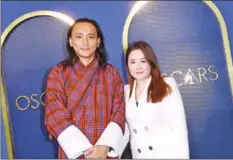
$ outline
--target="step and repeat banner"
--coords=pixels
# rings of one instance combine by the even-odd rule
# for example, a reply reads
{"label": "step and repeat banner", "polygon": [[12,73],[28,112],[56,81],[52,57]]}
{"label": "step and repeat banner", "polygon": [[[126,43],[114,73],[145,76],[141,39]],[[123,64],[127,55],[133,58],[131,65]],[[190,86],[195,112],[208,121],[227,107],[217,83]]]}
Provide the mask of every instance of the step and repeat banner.
{"label": "step and repeat banner", "polygon": [[[2,6],[2,30],[1,43],[2,47],[1,60],[2,73],[1,78],[1,102],[3,123],[2,128],[2,139],[1,144],[5,158],[57,158],[57,141],[49,139],[48,133],[44,125],[44,95],[45,83],[48,70],[66,57],[65,43],[67,30],[75,18],[86,17],[94,19],[99,22],[104,34],[109,57],[109,62],[118,68],[126,84],[126,77],[124,59],[124,51],[129,43],[138,40],[145,40],[151,44],[157,56],[163,75],[175,77],[184,103],[188,127],[190,151],[191,158],[233,158],[233,70],[231,49],[233,45],[233,21],[230,17],[233,13],[233,2],[189,1],[164,1],[100,2],[77,2],[73,1],[67,2],[57,1],[17,2],[3,1]],[[8,10],[16,6],[17,10]]]}

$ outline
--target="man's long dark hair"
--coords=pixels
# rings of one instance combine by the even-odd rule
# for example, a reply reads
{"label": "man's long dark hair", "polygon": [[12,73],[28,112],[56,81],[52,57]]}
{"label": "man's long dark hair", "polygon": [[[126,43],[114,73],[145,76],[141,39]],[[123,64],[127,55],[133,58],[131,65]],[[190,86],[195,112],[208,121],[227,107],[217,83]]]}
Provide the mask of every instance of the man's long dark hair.
{"label": "man's long dark hair", "polygon": [[69,66],[74,64],[79,59],[74,50],[70,45],[69,42],[69,38],[71,37],[72,31],[74,27],[77,23],[85,22],[90,23],[95,26],[97,33],[98,38],[100,38],[100,43],[98,48],[97,46],[96,52],[95,52],[99,62],[99,66],[104,67],[107,63],[107,58],[108,60],[107,53],[104,42],[104,38],[103,33],[98,23],[94,20],[86,18],[82,18],[80,19],[75,20],[74,24],[70,27],[67,34],[66,47],[68,55],[68,56],[63,62],[64,65]]}

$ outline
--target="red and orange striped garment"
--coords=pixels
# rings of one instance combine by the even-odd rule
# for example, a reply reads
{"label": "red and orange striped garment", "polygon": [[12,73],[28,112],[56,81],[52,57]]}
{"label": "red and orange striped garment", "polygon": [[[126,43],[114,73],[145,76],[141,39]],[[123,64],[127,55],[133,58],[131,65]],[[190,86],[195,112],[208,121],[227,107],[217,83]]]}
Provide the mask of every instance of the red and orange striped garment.
{"label": "red and orange striped garment", "polygon": [[[49,73],[47,81],[46,94],[45,124],[50,134],[55,138],[68,127],[71,125],[77,126],[94,146],[95,144],[109,123],[116,122],[124,132],[125,116],[124,87],[123,82],[117,69],[108,63],[105,68],[100,67],[96,58],[87,66],[84,66],[79,60],[72,66],[65,66],[61,63],[51,69]],[[65,159],[67,158],[63,150],[59,146],[59,154],[58,158]]]}

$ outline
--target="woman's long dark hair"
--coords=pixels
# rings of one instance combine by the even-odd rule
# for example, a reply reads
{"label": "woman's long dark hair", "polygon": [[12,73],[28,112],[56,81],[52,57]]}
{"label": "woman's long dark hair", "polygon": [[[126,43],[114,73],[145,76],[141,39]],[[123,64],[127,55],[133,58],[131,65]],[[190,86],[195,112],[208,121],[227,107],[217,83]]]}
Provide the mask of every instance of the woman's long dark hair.
{"label": "woman's long dark hair", "polygon": [[157,59],[154,52],[152,48],[147,42],[143,41],[137,41],[131,44],[130,44],[126,52],[126,60],[127,72],[128,82],[130,85],[130,96],[131,98],[134,81],[134,77],[132,77],[129,71],[128,63],[128,59],[131,52],[138,49],[142,51],[145,57],[149,63],[151,67],[151,73],[152,79],[150,84],[149,87],[147,95],[148,99],[146,100],[149,102],[156,103],[162,101],[164,97],[171,93],[172,90],[170,86],[166,83],[161,75],[161,73]]}
{"label": "woman's long dark hair", "polygon": [[96,51],[96,55],[98,59],[99,63],[99,66],[103,67],[107,64],[107,60],[108,58],[107,53],[104,42],[104,38],[103,33],[98,23],[94,20],[86,18],[83,18],[75,20],[74,24],[69,28],[67,35],[66,43],[66,47],[68,55],[68,56],[63,62],[64,65],[69,66],[74,64],[79,59],[74,50],[70,45],[69,42],[70,36],[71,38],[72,31],[74,27],[77,23],[86,22],[91,24],[95,26],[97,33],[98,38],[100,38],[100,42],[99,47],[97,47]]}

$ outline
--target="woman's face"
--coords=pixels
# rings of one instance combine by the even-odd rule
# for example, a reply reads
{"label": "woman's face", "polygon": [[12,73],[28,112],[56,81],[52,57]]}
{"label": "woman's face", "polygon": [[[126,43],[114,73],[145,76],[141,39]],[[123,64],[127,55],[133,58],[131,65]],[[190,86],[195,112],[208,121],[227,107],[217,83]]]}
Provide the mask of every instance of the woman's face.
{"label": "woman's face", "polygon": [[129,54],[128,61],[128,65],[129,71],[132,77],[133,77],[137,80],[142,81],[150,77],[151,75],[151,67],[149,63],[145,57],[143,53],[140,49],[138,49],[131,51]]}

